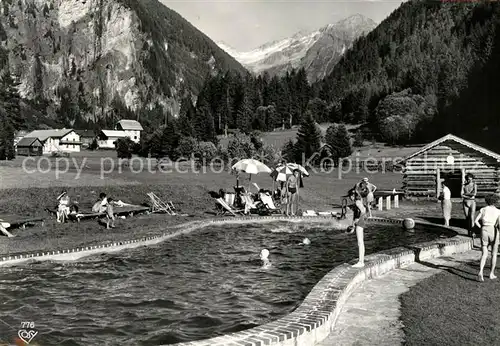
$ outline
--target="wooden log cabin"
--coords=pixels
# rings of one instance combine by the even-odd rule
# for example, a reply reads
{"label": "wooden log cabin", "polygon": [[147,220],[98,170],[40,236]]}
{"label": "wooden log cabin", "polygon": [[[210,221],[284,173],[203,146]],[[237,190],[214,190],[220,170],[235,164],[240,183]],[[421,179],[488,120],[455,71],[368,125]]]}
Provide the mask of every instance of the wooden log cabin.
{"label": "wooden log cabin", "polygon": [[407,197],[437,197],[441,191],[441,179],[445,179],[452,194],[452,198],[460,198],[462,185],[467,173],[473,173],[477,186],[478,197],[483,197],[489,193],[498,193],[500,189],[499,181],[500,155],[456,136],[449,134],[423,147],[403,160],[404,169],[403,188]]}

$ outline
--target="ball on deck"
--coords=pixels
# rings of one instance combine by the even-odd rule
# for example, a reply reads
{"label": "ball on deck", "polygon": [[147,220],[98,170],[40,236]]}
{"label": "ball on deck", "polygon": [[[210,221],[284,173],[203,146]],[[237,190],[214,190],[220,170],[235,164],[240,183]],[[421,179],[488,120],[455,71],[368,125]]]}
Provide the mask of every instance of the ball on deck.
{"label": "ball on deck", "polygon": [[403,222],[403,225],[406,230],[412,230],[415,226],[415,221],[411,218],[405,218]]}

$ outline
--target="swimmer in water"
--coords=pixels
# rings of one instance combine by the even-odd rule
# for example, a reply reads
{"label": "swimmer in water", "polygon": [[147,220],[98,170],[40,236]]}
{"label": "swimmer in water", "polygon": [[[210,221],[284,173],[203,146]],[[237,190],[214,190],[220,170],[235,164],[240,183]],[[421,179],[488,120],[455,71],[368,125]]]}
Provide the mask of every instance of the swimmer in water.
{"label": "swimmer in water", "polygon": [[311,241],[307,238],[304,238],[302,244],[306,245],[310,245]]}
{"label": "swimmer in water", "polygon": [[260,258],[262,262],[263,266],[264,267],[268,267],[270,266],[270,262],[268,258],[269,256],[269,250],[265,249],[263,249],[262,251],[261,249]]}

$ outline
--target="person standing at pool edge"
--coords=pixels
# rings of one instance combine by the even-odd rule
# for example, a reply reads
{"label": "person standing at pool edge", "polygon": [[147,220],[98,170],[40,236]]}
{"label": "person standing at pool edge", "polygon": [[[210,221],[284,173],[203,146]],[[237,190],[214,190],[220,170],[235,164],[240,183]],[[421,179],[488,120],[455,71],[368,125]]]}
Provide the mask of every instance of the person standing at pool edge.
{"label": "person standing at pool edge", "polygon": [[365,206],[366,205],[368,209],[368,213],[369,217],[372,217],[371,207],[375,199],[374,197],[374,193],[377,189],[377,188],[374,184],[370,183],[368,177],[364,177],[361,182],[357,185],[359,190],[357,191],[361,194],[362,198],[363,196],[366,200]]}
{"label": "person standing at pool edge", "polygon": [[463,200],[463,208],[467,226],[468,230],[469,236],[474,237],[473,226],[474,228],[474,219],[476,212],[476,204],[475,197],[477,193],[477,186],[474,181],[474,177],[472,173],[467,173],[465,177],[465,182],[462,186],[461,196]]}
{"label": "person standing at pool edge", "polygon": [[295,216],[294,208],[296,208],[298,196],[299,180],[299,171],[300,170],[296,169],[293,171],[293,175],[289,177],[286,183],[287,194],[288,204],[287,202],[286,215],[289,216]]}
{"label": "person standing at pool edge", "polygon": [[355,231],[356,235],[358,247],[359,258],[357,263],[352,266],[358,268],[364,267],[364,257],[365,253],[364,238],[364,231],[365,223],[366,209],[363,204],[362,200],[357,191],[353,189],[354,190],[350,190],[348,194],[351,200],[355,202],[353,206],[353,213],[354,211],[352,230],[348,233],[352,234]]}
{"label": "person standing at pool edge", "polygon": [[441,194],[439,198],[441,201],[442,209],[445,225],[445,226],[449,226],[449,224],[451,217],[452,206],[451,199],[451,192],[447,185],[445,180],[441,178],[442,188]]}
{"label": "person standing at pool edge", "polygon": [[499,199],[499,196],[495,194],[490,194],[485,197],[485,199],[487,206],[481,209],[475,221],[476,225],[481,228],[481,242],[482,254],[480,262],[480,269],[478,275],[479,281],[484,281],[483,275],[483,271],[488,255],[488,245],[492,245],[491,264],[490,279],[496,279],[494,272],[495,270],[498,250],[499,242],[500,212],[495,206]]}

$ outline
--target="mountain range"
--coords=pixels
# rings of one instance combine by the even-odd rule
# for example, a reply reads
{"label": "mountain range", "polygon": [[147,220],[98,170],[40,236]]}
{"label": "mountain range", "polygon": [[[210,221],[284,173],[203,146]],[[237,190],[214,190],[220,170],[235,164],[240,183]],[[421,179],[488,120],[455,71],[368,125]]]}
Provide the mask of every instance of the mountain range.
{"label": "mountain range", "polygon": [[182,17],[156,0],[21,0],[3,0],[0,7],[0,49],[5,58],[0,59],[0,69],[8,68],[18,84],[20,96],[44,115],[62,125],[75,126],[89,121],[100,122],[107,118],[111,124],[120,115],[116,114],[117,109],[128,109],[137,114],[158,107],[174,115],[178,113],[180,99],[187,95],[196,96],[208,75],[229,70],[246,73],[246,69],[211,40]]}
{"label": "mountain range", "polygon": [[350,48],[356,39],[374,29],[377,25],[374,21],[361,15],[357,14],[330,25],[325,26],[314,32],[300,32],[291,37],[265,44],[253,50],[245,52],[239,52],[222,42],[217,44],[252,72],[258,74],[267,72],[271,75],[282,75],[294,68],[305,68],[309,81],[314,82],[323,78],[332,72],[334,66],[340,59],[345,51]]}

